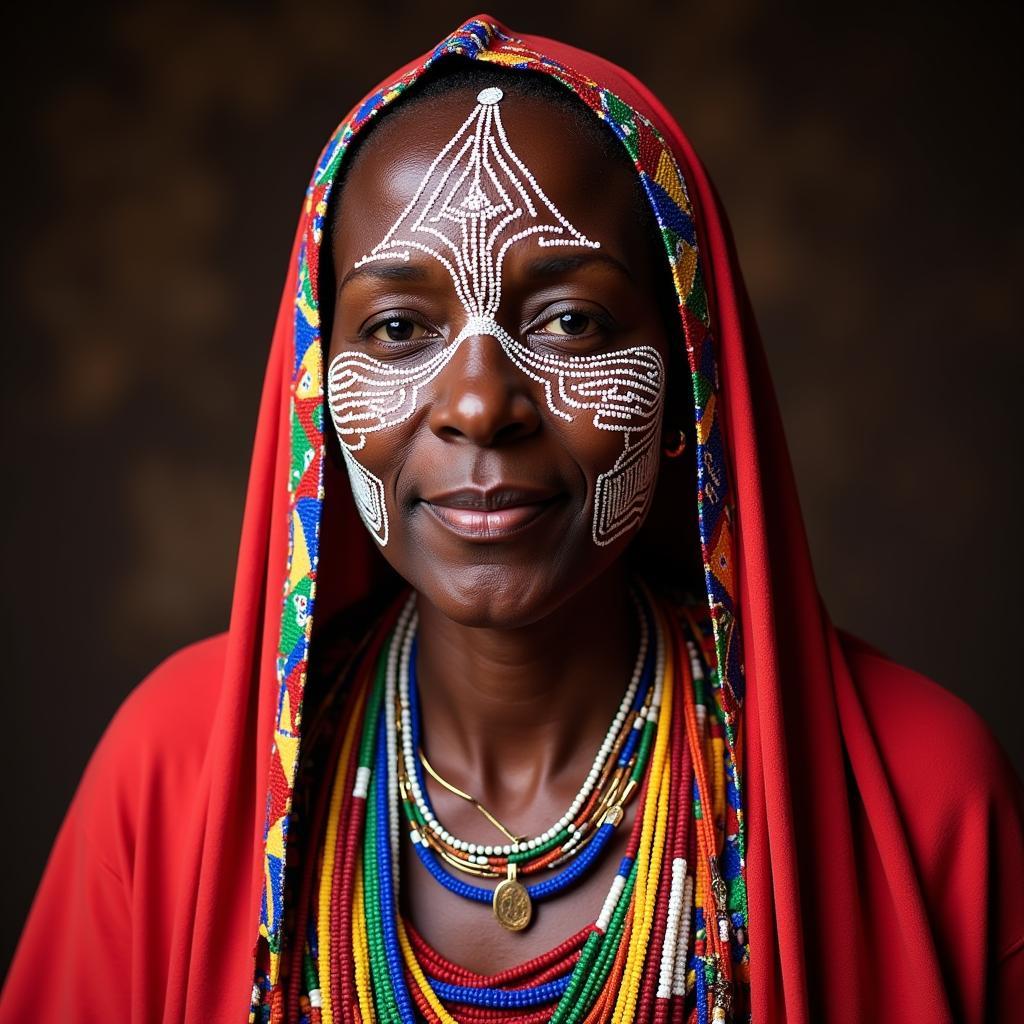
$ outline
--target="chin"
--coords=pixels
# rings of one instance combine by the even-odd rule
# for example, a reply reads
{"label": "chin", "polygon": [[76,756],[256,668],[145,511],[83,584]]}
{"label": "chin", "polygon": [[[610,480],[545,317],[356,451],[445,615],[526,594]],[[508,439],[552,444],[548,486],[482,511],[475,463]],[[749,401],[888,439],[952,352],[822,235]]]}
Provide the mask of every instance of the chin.
{"label": "chin", "polygon": [[427,600],[449,619],[466,627],[509,629],[527,626],[549,614],[570,595],[573,589],[557,574],[553,574],[551,565],[531,571],[520,563],[514,566],[482,562],[475,565],[458,567],[450,566],[428,577],[418,574],[418,578],[410,581],[421,596]]}

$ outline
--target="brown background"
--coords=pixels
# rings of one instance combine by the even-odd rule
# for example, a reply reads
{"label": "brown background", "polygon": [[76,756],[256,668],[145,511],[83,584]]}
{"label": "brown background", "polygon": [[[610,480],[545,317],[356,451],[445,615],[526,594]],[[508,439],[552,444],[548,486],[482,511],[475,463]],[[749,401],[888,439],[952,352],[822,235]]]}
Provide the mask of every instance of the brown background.
{"label": "brown background", "polygon": [[[9,27],[6,270],[3,425],[6,490],[3,558],[9,653],[4,777],[12,790],[2,868],[6,882],[0,966],[6,964],[60,821],[91,750],[118,704],[146,670],[180,644],[225,628],[250,446],[264,361],[304,187],[323,142],[350,105],[373,83],[477,11],[462,4],[391,2],[359,7],[206,3],[89,6],[60,20],[49,6]],[[729,209],[779,392],[822,590],[835,620],[960,694],[982,713],[1020,765],[1024,762],[1019,662],[1021,478],[1020,440],[1021,98],[1015,63],[1021,19],[1010,7],[869,9],[857,4],[776,8],[748,3],[673,4],[628,0],[621,13],[592,2],[490,5],[514,29],[550,34],[597,51],[634,70],[668,103],[706,161]]]}

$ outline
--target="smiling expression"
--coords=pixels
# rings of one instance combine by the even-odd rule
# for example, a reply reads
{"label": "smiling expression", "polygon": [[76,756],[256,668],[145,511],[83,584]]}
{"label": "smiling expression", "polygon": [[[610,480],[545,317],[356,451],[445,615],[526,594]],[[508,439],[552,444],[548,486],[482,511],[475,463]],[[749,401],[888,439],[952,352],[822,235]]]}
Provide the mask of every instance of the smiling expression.
{"label": "smiling expression", "polygon": [[658,474],[667,341],[654,293],[650,240],[636,214],[632,173],[576,127],[570,114],[536,97],[505,95],[493,86],[398,110],[375,130],[347,175],[339,203],[332,252],[339,282],[328,357],[328,402],[360,515],[396,570],[419,589],[433,590],[456,602],[474,595],[493,612],[591,578],[614,561],[645,518]]}

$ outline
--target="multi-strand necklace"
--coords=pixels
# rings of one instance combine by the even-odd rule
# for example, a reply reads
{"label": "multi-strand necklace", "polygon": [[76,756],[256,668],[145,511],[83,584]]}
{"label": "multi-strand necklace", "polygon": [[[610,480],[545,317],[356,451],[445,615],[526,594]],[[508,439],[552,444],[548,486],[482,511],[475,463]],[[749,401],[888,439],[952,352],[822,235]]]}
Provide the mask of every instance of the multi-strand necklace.
{"label": "multi-strand necklace", "polygon": [[[311,837],[321,850],[314,869],[309,869],[294,934],[304,938],[281,953],[288,1001],[267,1019],[332,1024],[342,1021],[459,1024],[679,1021],[716,1024],[746,1016],[748,968],[742,870],[726,840],[739,798],[713,686],[707,686],[705,629],[684,609],[676,608],[638,584],[634,602],[642,621],[640,651],[618,713],[570,809],[544,834],[487,847],[461,841],[443,828],[431,809],[422,774],[414,594],[382,622],[351,680],[329,769],[334,778]],[[446,869],[519,886],[531,902],[563,892],[587,870],[597,870],[604,842],[622,819],[622,805],[634,794],[640,804],[622,857],[597,920],[552,950],[499,974],[479,975],[451,963],[431,948],[401,913],[399,899],[399,853],[405,837],[445,875],[442,884],[478,890],[486,896],[459,894],[494,905],[493,889],[463,882]],[[557,873],[531,888],[516,880],[544,867]]]}
{"label": "multi-strand necklace", "polygon": [[[623,818],[623,809],[639,786],[652,746],[661,698],[664,650],[649,643],[650,625],[638,594],[630,592],[639,622],[640,643],[634,669],[619,707],[580,790],[565,813],[550,828],[533,838],[506,836],[511,842],[495,846],[474,843],[456,838],[437,820],[425,788],[424,769],[448,788],[473,801],[500,830],[508,832],[478,802],[440,780],[422,755],[420,702],[416,674],[416,614],[401,620],[395,640],[401,651],[398,693],[398,779],[405,821],[416,854],[434,878],[456,895],[491,905],[496,920],[508,930],[520,930],[530,923],[534,902],[553,897],[573,884],[600,854]],[[446,865],[472,877],[504,879],[494,890],[461,881],[446,870]],[[558,869],[556,875],[533,885],[522,885],[517,879],[546,869]]]}

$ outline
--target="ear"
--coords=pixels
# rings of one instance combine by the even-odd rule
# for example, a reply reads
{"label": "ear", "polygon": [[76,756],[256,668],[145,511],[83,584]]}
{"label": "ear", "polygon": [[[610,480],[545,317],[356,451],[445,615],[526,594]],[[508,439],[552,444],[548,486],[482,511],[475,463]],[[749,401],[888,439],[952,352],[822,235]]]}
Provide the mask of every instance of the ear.
{"label": "ear", "polygon": [[680,457],[685,451],[687,447],[687,436],[683,429],[668,424],[663,427],[662,436],[662,456],[667,459],[674,459]]}

